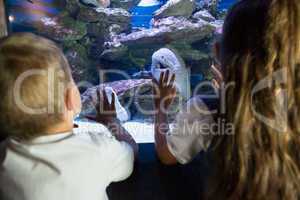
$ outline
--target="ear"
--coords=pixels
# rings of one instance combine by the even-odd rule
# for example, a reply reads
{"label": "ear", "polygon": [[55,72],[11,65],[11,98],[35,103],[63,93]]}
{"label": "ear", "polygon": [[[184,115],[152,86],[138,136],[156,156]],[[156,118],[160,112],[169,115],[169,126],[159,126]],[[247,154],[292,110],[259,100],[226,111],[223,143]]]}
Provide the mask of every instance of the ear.
{"label": "ear", "polygon": [[69,111],[73,111],[75,113],[79,113],[81,109],[81,103],[80,94],[78,90],[78,89],[75,84],[70,86],[66,89],[65,96],[65,101],[66,109]]}
{"label": "ear", "polygon": [[74,93],[72,87],[67,87],[66,91],[65,92],[65,102],[66,110],[69,111],[73,111],[75,107],[75,102]]}

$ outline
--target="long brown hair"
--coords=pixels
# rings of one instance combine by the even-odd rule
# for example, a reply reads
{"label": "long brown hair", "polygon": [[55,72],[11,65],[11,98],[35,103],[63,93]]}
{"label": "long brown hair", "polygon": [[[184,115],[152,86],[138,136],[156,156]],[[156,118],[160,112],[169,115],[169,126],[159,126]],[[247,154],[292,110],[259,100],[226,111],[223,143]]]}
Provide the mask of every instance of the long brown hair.
{"label": "long brown hair", "polygon": [[[227,110],[224,116],[227,123],[231,123],[234,128],[234,135],[218,136],[216,139],[212,158],[215,165],[214,176],[211,175],[208,195],[208,199],[242,199],[251,200],[255,199],[290,200],[300,200],[300,59],[300,0],[242,0],[231,9],[225,21],[221,45],[221,61],[226,83],[234,83],[234,86],[228,87],[226,94],[226,106]],[[259,91],[255,92],[258,87]]]}

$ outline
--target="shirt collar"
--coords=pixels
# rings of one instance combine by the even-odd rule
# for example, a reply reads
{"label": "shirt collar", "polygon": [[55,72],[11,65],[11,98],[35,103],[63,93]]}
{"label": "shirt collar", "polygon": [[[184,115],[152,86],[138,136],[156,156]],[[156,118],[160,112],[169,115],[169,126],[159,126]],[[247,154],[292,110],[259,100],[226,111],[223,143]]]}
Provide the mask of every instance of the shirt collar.
{"label": "shirt collar", "polygon": [[64,132],[62,133],[55,134],[53,135],[49,135],[41,136],[29,141],[22,141],[14,139],[11,139],[11,142],[15,144],[25,144],[29,145],[42,144],[58,142],[66,139],[73,136],[74,135],[73,132]]}

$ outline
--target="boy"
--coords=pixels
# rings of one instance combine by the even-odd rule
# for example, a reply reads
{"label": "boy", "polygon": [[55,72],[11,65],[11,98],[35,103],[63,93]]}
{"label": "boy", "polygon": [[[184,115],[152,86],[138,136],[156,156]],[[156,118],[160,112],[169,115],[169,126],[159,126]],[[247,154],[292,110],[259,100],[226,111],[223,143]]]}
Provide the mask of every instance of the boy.
{"label": "boy", "polygon": [[[0,93],[2,98],[0,102],[0,124],[1,134],[5,134],[7,138],[0,146],[0,200],[52,200],[56,199],[65,200],[101,200],[107,199],[106,188],[111,182],[121,181],[127,178],[133,170],[134,156],[137,152],[137,146],[132,138],[115,119],[116,118],[114,103],[109,104],[105,93],[101,93],[103,107],[107,112],[98,112],[97,121],[103,123],[111,130],[114,137],[110,137],[95,133],[76,135],[72,134],[73,124],[73,119],[81,110],[80,94],[73,81],[68,64],[61,50],[51,41],[29,33],[20,33],[0,40]],[[116,97],[112,96],[113,102]]]}

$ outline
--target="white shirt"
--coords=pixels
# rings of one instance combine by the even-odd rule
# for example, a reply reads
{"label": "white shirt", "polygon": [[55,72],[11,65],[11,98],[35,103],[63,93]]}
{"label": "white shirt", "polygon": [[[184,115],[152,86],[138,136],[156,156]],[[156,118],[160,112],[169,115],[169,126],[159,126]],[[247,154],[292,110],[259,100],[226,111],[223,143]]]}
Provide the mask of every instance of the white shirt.
{"label": "white shirt", "polygon": [[107,136],[94,133],[77,135],[70,133],[65,133],[57,135],[47,136],[40,137],[29,143],[21,142],[14,140],[8,140],[2,144],[2,152],[6,153],[1,165],[1,154],[0,158],[0,200],[105,200],[107,199],[106,190],[107,186],[113,182],[121,181],[127,178],[133,172],[134,156],[133,151],[129,145],[123,142],[118,141],[112,137]]}
{"label": "white shirt", "polygon": [[170,127],[170,132],[167,136],[167,142],[168,148],[172,154],[177,160],[180,164],[185,164],[193,160],[196,155],[203,150],[207,150],[210,145],[212,138],[211,130],[214,126],[215,123],[211,112],[206,105],[201,99],[201,98],[197,96],[190,99],[183,107],[177,115],[174,124]]}

